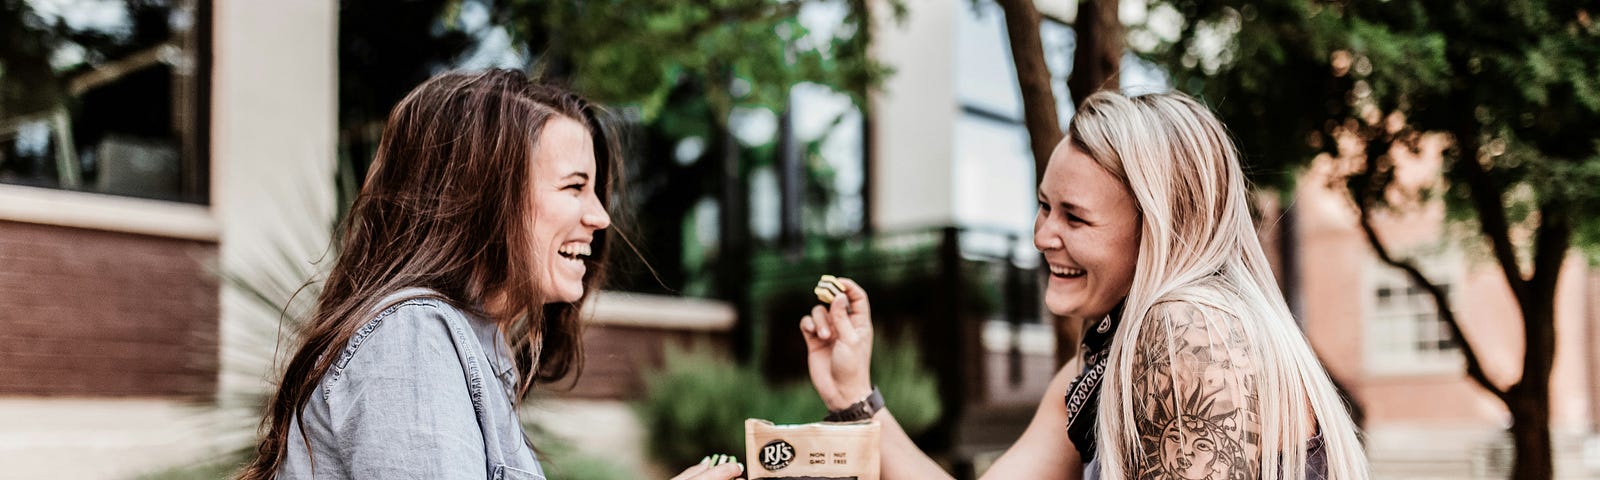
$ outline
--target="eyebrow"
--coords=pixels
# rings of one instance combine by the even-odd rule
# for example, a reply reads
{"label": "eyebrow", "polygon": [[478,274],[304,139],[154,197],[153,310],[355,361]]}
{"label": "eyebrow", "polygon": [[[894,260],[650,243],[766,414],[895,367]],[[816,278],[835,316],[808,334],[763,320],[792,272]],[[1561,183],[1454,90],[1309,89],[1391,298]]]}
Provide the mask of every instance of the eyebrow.
{"label": "eyebrow", "polygon": [[[1054,204],[1066,210],[1081,212],[1085,211],[1084,207],[1065,201],[1059,201]],[[1047,197],[1042,192],[1038,192],[1036,195],[1038,201],[1042,203],[1049,203]]]}
{"label": "eyebrow", "polygon": [[583,180],[587,181],[590,180],[590,175],[585,172],[574,172],[569,174],[562,178],[563,181],[570,179],[574,177],[579,177]]}

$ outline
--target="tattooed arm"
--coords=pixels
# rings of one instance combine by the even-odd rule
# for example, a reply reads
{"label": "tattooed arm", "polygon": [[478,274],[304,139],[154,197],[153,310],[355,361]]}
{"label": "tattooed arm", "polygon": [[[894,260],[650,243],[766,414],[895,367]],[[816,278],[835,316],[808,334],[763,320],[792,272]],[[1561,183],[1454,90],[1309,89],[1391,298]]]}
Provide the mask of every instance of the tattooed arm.
{"label": "tattooed arm", "polygon": [[1212,308],[1179,301],[1155,305],[1137,335],[1131,387],[1135,412],[1135,424],[1142,453],[1132,460],[1133,479],[1231,480],[1260,478],[1260,424],[1256,385],[1257,371],[1248,352],[1239,318]]}

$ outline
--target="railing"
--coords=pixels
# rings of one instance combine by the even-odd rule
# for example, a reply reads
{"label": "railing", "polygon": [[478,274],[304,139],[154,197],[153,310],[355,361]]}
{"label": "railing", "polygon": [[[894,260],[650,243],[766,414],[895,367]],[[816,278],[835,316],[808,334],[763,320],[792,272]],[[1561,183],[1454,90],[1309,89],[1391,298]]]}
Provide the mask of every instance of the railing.
{"label": "railing", "polygon": [[750,260],[750,276],[741,298],[733,299],[747,321],[740,321],[743,332],[735,331],[735,341],[749,340],[752,346],[751,355],[773,379],[805,379],[805,347],[796,324],[817,303],[812,291],[820,275],[829,274],[851,277],[871,294],[875,326],[880,339],[913,335],[921,348],[923,364],[936,373],[945,409],[944,419],[921,439],[929,449],[940,450],[953,447],[955,423],[972,408],[983,407],[987,357],[983,342],[983,323],[999,319],[1009,323],[1011,335],[1006,360],[1007,381],[1014,386],[1022,382],[1021,326],[1039,322],[1040,287],[1035,254],[1026,235],[992,229],[947,227],[877,234],[865,237],[815,240],[794,249],[758,249]]}

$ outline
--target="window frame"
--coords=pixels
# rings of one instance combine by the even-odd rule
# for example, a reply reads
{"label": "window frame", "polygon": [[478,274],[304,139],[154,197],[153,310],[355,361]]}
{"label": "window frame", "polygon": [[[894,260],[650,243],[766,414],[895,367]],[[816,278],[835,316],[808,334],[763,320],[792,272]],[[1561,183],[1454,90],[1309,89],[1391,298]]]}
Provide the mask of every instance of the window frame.
{"label": "window frame", "polygon": [[[0,221],[8,221],[216,242],[220,235],[220,225],[213,212],[215,177],[211,147],[212,127],[211,123],[213,46],[213,2],[209,0],[181,0],[174,3],[174,9],[188,9],[193,24],[164,44],[180,46],[181,60],[164,62],[179,73],[172,75],[173,88],[190,92],[189,99],[172,99],[173,121],[179,126],[180,200],[155,199],[85,190],[80,184],[75,190],[63,179],[58,187],[33,186],[13,183],[0,183]],[[74,80],[72,87],[76,96],[95,87],[98,80],[91,75]],[[41,115],[59,116],[58,110]]]}
{"label": "window frame", "polygon": [[[1459,375],[1465,364],[1458,344],[1442,349],[1422,348],[1421,317],[1428,316],[1441,329],[1446,328],[1433,305],[1433,300],[1426,290],[1413,284],[1403,272],[1372,257],[1369,262],[1362,279],[1360,290],[1364,331],[1364,364],[1368,373],[1379,376],[1439,375]],[[1411,255],[1430,282],[1446,290],[1451,310],[1459,312],[1459,291],[1464,279],[1462,272],[1463,259],[1459,253],[1448,248],[1434,251],[1419,251]],[[1387,305],[1380,305],[1378,292],[1384,288],[1393,292]],[[1448,339],[1448,330],[1439,333]],[[1388,338],[1398,332],[1401,338]],[[1432,338],[1430,342],[1436,343],[1440,339]]]}

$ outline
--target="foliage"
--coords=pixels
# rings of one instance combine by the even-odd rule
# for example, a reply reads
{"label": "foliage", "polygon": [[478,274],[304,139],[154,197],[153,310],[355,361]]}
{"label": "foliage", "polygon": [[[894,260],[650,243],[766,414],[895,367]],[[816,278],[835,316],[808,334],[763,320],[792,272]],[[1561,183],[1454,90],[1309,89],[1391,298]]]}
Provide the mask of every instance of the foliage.
{"label": "foliage", "polygon": [[[1384,157],[1390,144],[1410,146],[1425,132],[1447,132],[1455,137],[1456,147],[1447,152],[1447,163],[1479,162],[1494,180],[1489,193],[1510,191],[1525,184],[1534,195],[1508,199],[1513,223],[1530,219],[1539,202],[1566,204],[1572,212],[1600,206],[1600,192],[1591,188],[1600,169],[1600,57],[1600,26],[1591,18],[1597,8],[1587,2],[1530,0],[1463,2],[1430,1],[1338,2],[1304,0],[1170,2],[1183,19],[1180,35],[1149,54],[1171,67],[1177,87],[1205,98],[1237,135],[1257,180],[1272,186],[1288,186],[1294,171],[1322,152],[1338,155],[1336,136],[1348,133],[1362,135],[1374,157]],[[1475,217],[1463,168],[1446,168],[1445,198],[1458,219]],[[1593,245],[1600,223],[1579,218],[1586,245]],[[1207,35],[1227,38],[1221,49],[1201,47]],[[1378,171],[1371,179],[1381,191],[1393,178]],[[1388,159],[1380,159],[1378,168],[1388,170]]]}
{"label": "foliage", "polygon": [[[648,433],[648,449],[657,461],[669,465],[691,464],[709,453],[724,453],[740,455],[744,452],[744,420],[748,418],[766,419],[779,424],[816,423],[826,414],[826,409],[809,383],[799,382],[772,386],[756,366],[736,364],[705,352],[669,351],[664,368],[648,377],[645,397],[634,406]],[[872,374],[884,396],[887,405],[907,432],[914,435],[931,426],[939,417],[942,407],[932,373],[920,366],[918,348],[910,341],[885,341],[881,336],[873,354]]]}
{"label": "foliage", "polygon": [[710,105],[724,119],[735,105],[758,106],[780,111],[791,86],[804,81],[830,86],[855,96],[858,104],[886,70],[865,53],[868,37],[866,1],[842,2],[849,12],[832,32],[813,32],[799,20],[803,4],[820,2],[760,0],[720,0],[705,2],[664,2],[648,0],[569,1],[507,0],[497,12],[498,22],[509,27],[513,37],[526,41],[530,51],[538,52],[541,69],[573,80],[575,87],[603,102],[639,105],[646,120],[654,119],[674,87],[685,81],[700,83]]}
{"label": "foliage", "polygon": [[541,466],[549,477],[573,480],[626,480],[636,478],[636,473],[614,463],[594,452],[581,452],[566,439],[532,422],[524,422],[523,427],[531,442],[536,446]]}
{"label": "foliage", "polygon": [[174,37],[174,29],[169,19],[173,9],[169,3],[144,0],[121,0],[128,20],[121,31],[90,22],[70,22],[55,8],[41,9],[24,0],[0,0],[0,70],[0,117],[26,116],[69,102],[71,83],[81,75],[103,65],[160,45]]}

